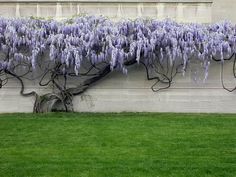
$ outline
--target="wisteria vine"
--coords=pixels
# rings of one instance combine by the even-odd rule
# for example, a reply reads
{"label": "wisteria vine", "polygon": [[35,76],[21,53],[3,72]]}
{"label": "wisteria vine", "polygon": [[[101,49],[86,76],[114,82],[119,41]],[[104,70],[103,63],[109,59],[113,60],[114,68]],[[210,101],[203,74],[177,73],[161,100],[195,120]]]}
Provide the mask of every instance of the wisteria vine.
{"label": "wisteria vine", "polygon": [[[156,92],[170,87],[175,77],[178,73],[184,74],[192,61],[196,61],[204,67],[205,80],[208,76],[208,70],[211,62],[215,61],[220,63],[223,71],[225,61],[233,59],[233,74],[236,79],[235,67],[236,59],[236,26],[228,22],[207,25],[201,24],[182,24],[169,20],[160,21],[153,19],[122,20],[118,22],[114,22],[102,16],[97,17],[93,16],[83,16],[62,21],[35,19],[10,19],[0,18],[0,88],[7,84],[9,79],[17,79],[21,85],[20,93],[24,96],[35,96],[34,112],[63,111],[73,111],[73,105],[72,101],[74,96],[81,94],[94,83],[107,75],[114,70],[120,71],[127,74],[129,66],[137,63],[144,66],[148,80],[154,80],[152,90]],[[54,90],[50,93],[40,95],[34,91],[28,92],[25,91],[25,84],[29,80],[37,82],[40,86],[45,87],[52,86]],[[230,89],[224,85],[223,74],[221,75],[223,88],[231,92],[236,90],[236,88]]]}

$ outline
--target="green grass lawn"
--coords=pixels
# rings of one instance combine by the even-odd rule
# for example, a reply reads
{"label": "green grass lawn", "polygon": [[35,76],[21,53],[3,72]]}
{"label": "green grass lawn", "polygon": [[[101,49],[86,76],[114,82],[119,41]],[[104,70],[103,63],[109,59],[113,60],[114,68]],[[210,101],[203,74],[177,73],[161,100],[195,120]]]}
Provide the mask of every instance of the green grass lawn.
{"label": "green grass lawn", "polygon": [[4,114],[0,115],[0,177],[14,176],[19,177],[74,177],[78,176],[85,177],[177,177],[236,177],[236,115],[196,114],[170,114],[126,113],[118,114],[57,113],[53,114]]}

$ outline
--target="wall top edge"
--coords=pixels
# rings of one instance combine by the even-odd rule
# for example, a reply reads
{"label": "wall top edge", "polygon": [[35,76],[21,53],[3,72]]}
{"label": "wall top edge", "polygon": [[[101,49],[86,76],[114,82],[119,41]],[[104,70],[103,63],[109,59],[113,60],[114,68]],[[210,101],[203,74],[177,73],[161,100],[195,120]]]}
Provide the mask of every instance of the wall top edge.
{"label": "wall top edge", "polygon": [[59,2],[68,3],[74,2],[77,3],[213,3],[213,0],[0,0],[0,3],[31,3],[29,2],[36,3],[55,3]]}

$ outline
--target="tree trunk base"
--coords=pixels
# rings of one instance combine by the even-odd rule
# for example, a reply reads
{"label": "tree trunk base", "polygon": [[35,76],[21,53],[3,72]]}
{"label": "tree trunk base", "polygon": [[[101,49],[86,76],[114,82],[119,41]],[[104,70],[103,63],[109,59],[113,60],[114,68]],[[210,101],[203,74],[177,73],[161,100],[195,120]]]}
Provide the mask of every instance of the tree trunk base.
{"label": "tree trunk base", "polygon": [[71,97],[67,97],[63,98],[60,94],[54,93],[50,93],[40,96],[36,96],[36,98],[34,106],[34,113],[38,113],[53,112],[73,112],[73,104],[72,99]]}

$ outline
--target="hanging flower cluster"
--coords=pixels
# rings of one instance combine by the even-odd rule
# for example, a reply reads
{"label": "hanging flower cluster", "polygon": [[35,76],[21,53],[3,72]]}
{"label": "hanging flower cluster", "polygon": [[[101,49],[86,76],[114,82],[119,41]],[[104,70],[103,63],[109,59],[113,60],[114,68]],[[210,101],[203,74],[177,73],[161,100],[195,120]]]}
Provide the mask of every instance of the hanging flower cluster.
{"label": "hanging flower cluster", "polygon": [[143,62],[149,64],[157,61],[162,62],[167,60],[171,66],[175,62],[183,63],[183,72],[191,59],[198,60],[203,64],[207,75],[209,65],[213,57],[221,59],[223,63],[225,57],[229,56],[236,52],[236,27],[230,23],[226,22],[211,25],[197,24],[182,24],[169,20],[162,21],[138,19],[133,21],[129,20],[114,22],[104,17],[84,16],[64,21],[29,19],[0,19],[0,69],[4,69],[11,70],[11,67],[24,62],[31,63],[32,69],[37,68],[44,55],[48,55],[48,60],[64,65],[63,66],[64,71],[73,69],[75,73],[79,72],[81,67],[81,63],[86,60],[93,64],[97,64],[103,62],[109,64],[111,69],[118,69],[125,73],[128,71],[124,64],[126,61],[134,59],[138,62]]}

